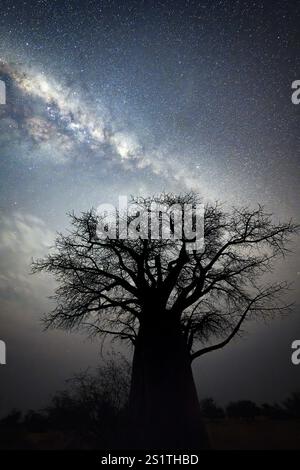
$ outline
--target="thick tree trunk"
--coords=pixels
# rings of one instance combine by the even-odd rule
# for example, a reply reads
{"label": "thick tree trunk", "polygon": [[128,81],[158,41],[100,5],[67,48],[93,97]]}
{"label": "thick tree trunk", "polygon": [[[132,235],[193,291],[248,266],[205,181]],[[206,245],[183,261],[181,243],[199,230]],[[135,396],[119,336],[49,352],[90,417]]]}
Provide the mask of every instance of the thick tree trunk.
{"label": "thick tree trunk", "polygon": [[156,314],[156,321],[141,323],[134,354],[129,408],[132,426],[131,431],[133,438],[131,445],[137,448],[176,449],[199,449],[208,448],[208,441],[206,432],[200,416],[200,409],[192,372],[188,351],[181,331],[179,322],[170,321],[165,312],[159,318]]}

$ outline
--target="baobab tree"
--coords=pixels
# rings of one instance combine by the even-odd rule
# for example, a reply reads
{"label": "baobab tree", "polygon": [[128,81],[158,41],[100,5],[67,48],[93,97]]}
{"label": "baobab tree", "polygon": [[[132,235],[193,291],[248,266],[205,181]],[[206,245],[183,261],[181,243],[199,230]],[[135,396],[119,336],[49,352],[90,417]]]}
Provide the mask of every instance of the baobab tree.
{"label": "baobab tree", "polygon": [[[200,250],[188,250],[189,240],[184,238],[154,239],[137,236],[135,239],[99,237],[96,230],[104,216],[93,209],[79,215],[71,214],[72,227],[67,235],[59,234],[53,252],[43,259],[33,262],[33,272],[46,271],[55,275],[58,285],[56,292],[56,308],[44,318],[48,326],[70,330],[86,328],[90,333],[105,336],[109,335],[130,342],[134,347],[129,409],[131,422],[132,446],[150,448],[202,448],[207,446],[207,438],[201,421],[199,405],[191,367],[192,361],[212,351],[222,348],[241,332],[241,327],[251,318],[267,318],[288,309],[281,295],[289,288],[285,282],[271,284],[267,282],[267,273],[273,269],[275,261],[286,254],[291,236],[299,230],[292,221],[276,224],[260,205],[256,209],[234,208],[228,212],[219,204],[207,203],[204,210],[204,248]],[[165,194],[148,198],[133,198],[131,204],[138,204],[140,212],[149,210],[150,203],[156,202],[168,212],[171,205],[199,204],[199,197],[195,193],[179,195]],[[171,233],[175,233],[174,220],[170,216]],[[133,221],[136,215],[127,213],[127,221]]]}

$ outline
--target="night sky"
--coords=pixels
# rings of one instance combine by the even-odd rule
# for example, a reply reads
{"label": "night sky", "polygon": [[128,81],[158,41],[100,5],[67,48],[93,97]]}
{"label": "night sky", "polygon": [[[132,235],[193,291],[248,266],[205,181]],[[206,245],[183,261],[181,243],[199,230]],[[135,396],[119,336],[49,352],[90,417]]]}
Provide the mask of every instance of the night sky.
{"label": "night sky", "polygon": [[[219,200],[229,205],[254,205],[259,202],[281,219],[299,218],[299,139],[300,107],[291,103],[292,82],[300,78],[300,3],[295,1],[83,1],[51,0],[28,1],[0,0],[0,78],[6,82],[8,104],[0,106],[0,337],[7,345],[7,366],[0,366],[0,414],[13,407],[38,408],[75,372],[97,365],[100,361],[99,342],[90,343],[84,336],[55,331],[42,333],[41,314],[50,309],[54,283],[47,276],[29,276],[30,259],[46,253],[57,231],[64,231],[68,224],[67,212],[83,210],[116,200],[117,195],[150,194],[164,191],[198,191],[205,200]],[[260,402],[278,400],[300,387],[300,368],[291,364],[291,342],[300,338],[299,303],[300,273],[299,240],[294,245],[295,254],[276,268],[275,278],[296,282],[291,296],[296,305],[292,315],[269,324],[249,324],[251,333],[224,350],[198,361],[194,368],[200,397],[212,396],[222,403],[232,399],[249,398]]]}

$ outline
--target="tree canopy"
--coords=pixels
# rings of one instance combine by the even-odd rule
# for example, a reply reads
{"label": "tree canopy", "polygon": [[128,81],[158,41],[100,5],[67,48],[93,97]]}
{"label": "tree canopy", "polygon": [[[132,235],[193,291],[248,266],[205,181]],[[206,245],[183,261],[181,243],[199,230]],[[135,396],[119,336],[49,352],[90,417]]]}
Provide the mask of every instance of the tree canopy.
{"label": "tree canopy", "polygon": [[[283,301],[282,294],[289,288],[286,282],[267,283],[264,275],[273,270],[275,261],[288,253],[291,236],[299,231],[299,226],[292,221],[274,223],[271,214],[266,213],[262,205],[255,208],[242,207],[225,210],[219,202],[206,204],[204,210],[204,250],[188,252],[186,239],[132,239],[110,238],[100,239],[97,235],[97,225],[102,216],[96,210],[92,209],[79,215],[70,214],[71,228],[67,234],[58,234],[54,249],[44,258],[33,262],[33,272],[46,271],[54,275],[59,284],[55,294],[57,305],[45,318],[47,326],[70,329],[87,328],[91,334],[112,335],[135,343],[139,326],[143,322],[159,323],[161,316],[167,316],[170,322],[179,320],[192,360],[206,353],[224,346],[241,331],[242,324],[249,318],[270,316],[277,312],[285,311],[288,307]],[[142,211],[154,201],[164,205],[167,211],[172,204],[195,204],[201,201],[198,195],[191,193],[182,195],[166,194],[145,198],[132,198],[132,203],[138,203]],[[127,218],[135,218],[131,213]]]}

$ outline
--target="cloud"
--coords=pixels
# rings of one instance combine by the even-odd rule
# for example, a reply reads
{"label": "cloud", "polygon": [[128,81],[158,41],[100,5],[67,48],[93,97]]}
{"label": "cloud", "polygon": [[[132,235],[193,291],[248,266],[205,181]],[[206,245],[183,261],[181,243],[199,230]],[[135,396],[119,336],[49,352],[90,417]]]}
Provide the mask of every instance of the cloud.
{"label": "cloud", "polygon": [[7,365],[1,370],[0,415],[12,408],[16,407],[25,409],[45,406],[44,400],[48,393],[53,393],[64,386],[64,380],[73,375],[76,370],[98,363],[98,344],[83,343],[84,339],[78,334],[69,334],[59,331],[43,332],[44,326],[42,322],[43,314],[53,309],[53,303],[49,296],[53,294],[55,283],[50,276],[42,273],[38,275],[29,275],[31,259],[42,256],[49,252],[49,248],[53,243],[55,234],[48,229],[44,221],[30,214],[15,213],[8,216],[0,213],[0,338],[5,341],[7,348]]}
{"label": "cloud", "polygon": [[0,286],[0,298],[7,299],[32,300],[38,296],[47,296],[46,291],[53,286],[53,282],[45,281],[45,275],[37,276],[29,276],[31,260],[38,257],[45,255],[53,244],[54,238],[54,233],[48,229],[42,220],[29,214],[15,213],[9,216],[3,215],[0,216],[0,257],[1,263]]}

